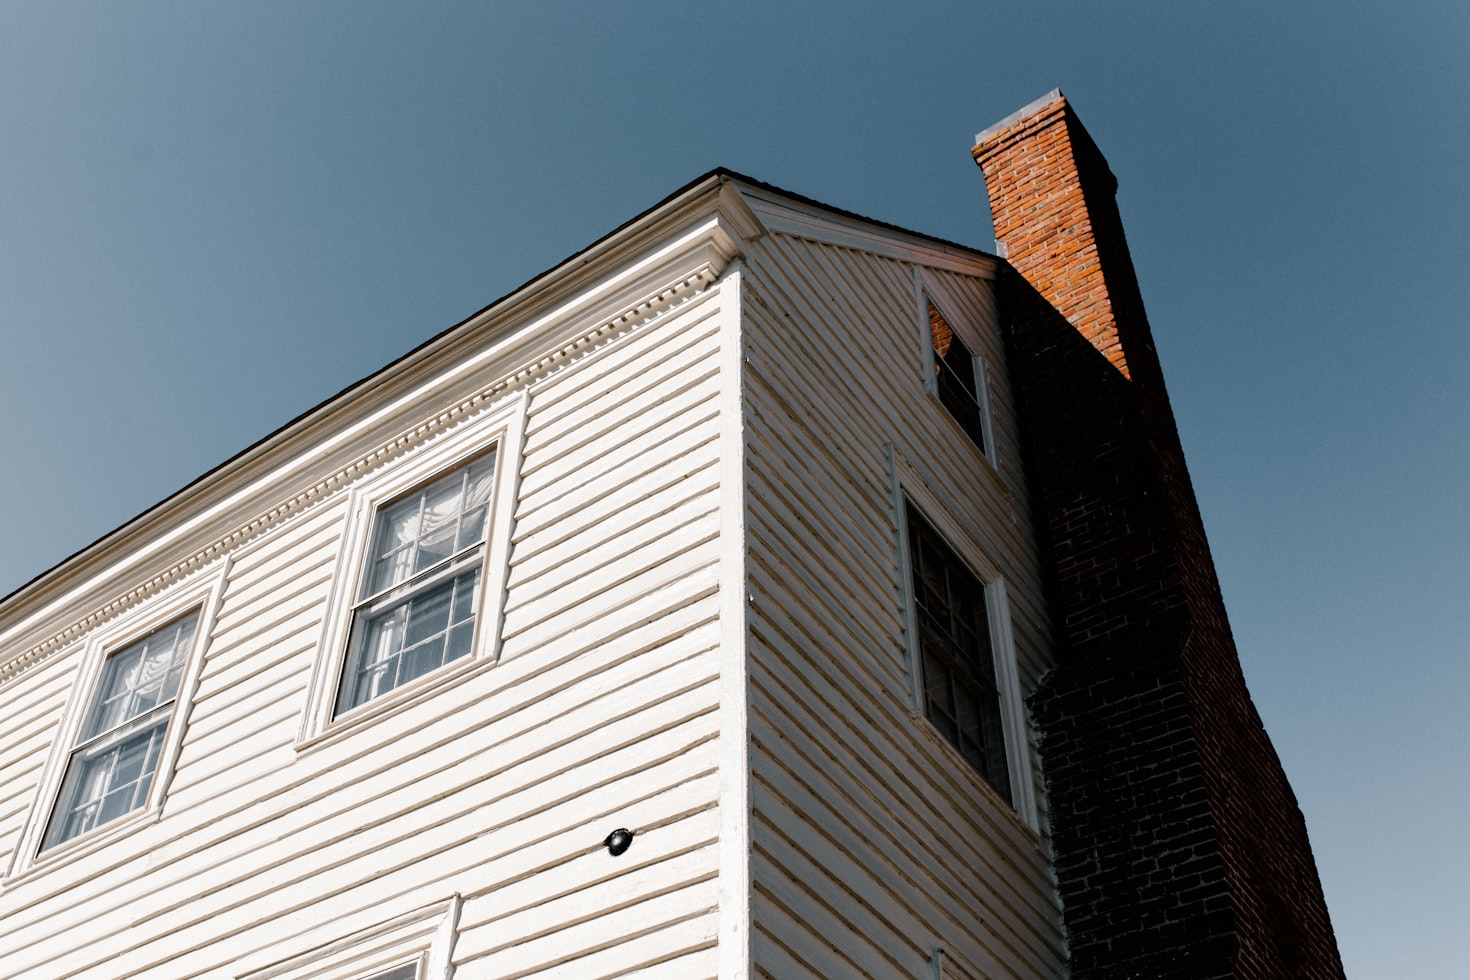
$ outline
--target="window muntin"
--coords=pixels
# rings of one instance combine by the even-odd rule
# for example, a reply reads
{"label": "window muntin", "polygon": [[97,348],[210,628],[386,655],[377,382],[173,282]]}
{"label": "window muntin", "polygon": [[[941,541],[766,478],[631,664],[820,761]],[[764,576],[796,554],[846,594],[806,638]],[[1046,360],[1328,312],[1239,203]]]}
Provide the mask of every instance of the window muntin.
{"label": "window muntin", "polygon": [[932,301],[927,304],[931,344],[933,349],[936,393],[944,406],[982,453],[986,452],[983,390],[973,354],[957,335]]}
{"label": "window muntin", "polygon": [[927,718],[1009,804],[1011,795],[1000,693],[996,678],[993,641],[985,585],[911,504],[906,510],[922,705]]}
{"label": "window muntin", "polygon": [[156,771],[199,619],[197,611],[158,629],[129,646],[107,656],[68,765],[42,846],[42,851],[146,806]]}
{"label": "window muntin", "polygon": [[361,705],[471,652],[487,538],[486,532],[494,482],[495,457],[492,452],[474,460],[417,491],[381,508],[376,515],[358,602],[353,608],[349,645],[336,704],[337,715]]}

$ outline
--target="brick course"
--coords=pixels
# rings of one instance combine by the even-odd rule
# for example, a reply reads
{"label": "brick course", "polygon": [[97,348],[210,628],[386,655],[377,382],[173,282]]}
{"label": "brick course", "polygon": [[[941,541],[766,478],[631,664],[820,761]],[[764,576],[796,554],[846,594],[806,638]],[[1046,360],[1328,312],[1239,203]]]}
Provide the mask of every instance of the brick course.
{"label": "brick course", "polygon": [[1010,355],[1041,542],[1048,561],[1060,649],[1058,664],[1031,699],[1051,804],[1058,882],[1065,909],[1074,976],[1082,977],[1342,977],[1342,970],[1300,810],[1247,692],[1116,205],[1116,178],[1064,97],[1057,91],[980,135],[973,153],[987,180],[996,234],[1012,267],[1001,282]]}

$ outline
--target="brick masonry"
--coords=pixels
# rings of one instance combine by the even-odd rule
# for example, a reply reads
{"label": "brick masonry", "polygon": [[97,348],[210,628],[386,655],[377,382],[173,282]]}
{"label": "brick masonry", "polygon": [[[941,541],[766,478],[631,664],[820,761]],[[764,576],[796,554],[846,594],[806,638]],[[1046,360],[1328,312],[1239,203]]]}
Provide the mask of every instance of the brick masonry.
{"label": "brick masonry", "polygon": [[1060,658],[1032,699],[1050,800],[1058,884],[1065,910],[1074,977],[1342,977],[1342,969],[1304,824],[1293,793],[1247,692],[1116,205],[1117,178],[1061,93],[1054,92],[979,135],[973,153],[986,178],[997,235],[1011,266],[1003,280],[1004,313],[1041,542],[1048,559]]}

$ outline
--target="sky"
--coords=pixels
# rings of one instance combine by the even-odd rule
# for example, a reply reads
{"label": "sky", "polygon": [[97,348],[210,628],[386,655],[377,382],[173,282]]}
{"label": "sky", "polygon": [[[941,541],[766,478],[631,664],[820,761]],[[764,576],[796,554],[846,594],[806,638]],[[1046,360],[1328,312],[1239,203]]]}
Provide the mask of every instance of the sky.
{"label": "sky", "polygon": [[1470,881],[1470,750],[1463,722],[1470,685],[1470,384],[1470,190],[1470,3],[1444,2],[1051,2],[635,2],[439,3],[0,1],[0,594],[5,595],[283,424],[566,257],[705,171],[720,165],[847,210],[992,251],[983,179],[968,154],[975,133],[1058,86],[1066,94],[1120,179],[1119,202],[1250,689],[1303,808],[1349,978],[1464,977]]}

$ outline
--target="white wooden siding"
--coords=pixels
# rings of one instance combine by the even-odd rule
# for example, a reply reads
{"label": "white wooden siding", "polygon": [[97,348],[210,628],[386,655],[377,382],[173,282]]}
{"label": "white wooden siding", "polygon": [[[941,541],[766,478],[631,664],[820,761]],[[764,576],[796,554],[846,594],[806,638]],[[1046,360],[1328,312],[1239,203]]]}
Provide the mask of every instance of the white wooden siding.
{"label": "white wooden siding", "polygon": [[989,370],[998,467],[983,459],[924,388],[913,264],[784,234],[770,234],[747,250],[749,288],[744,296],[749,473],[750,719],[754,811],[753,916],[755,973],[774,977],[923,975],[936,946],[952,948],[997,977],[1053,977],[1066,970],[1060,915],[1043,840],[1027,829],[909,705],[900,572],[886,444],[892,444],[995,559],[1007,582],[1022,689],[1030,691],[1049,663],[1038,561],[1026,517],[1015,424],[990,285],[979,277],[925,268],[924,285],[950,316],[979,329]]}
{"label": "white wooden siding", "polygon": [[[714,975],[718,921],[718,807],[720,346],[717,288],[531,381],[523,458],[499,461],[520,471],[499,659],[457,675],[431,697],[339,738],[297,745],[333,578],[360,572],[339,566],[349,487],[343,485],[235,551],[161,820],[79,862],[42,862],[0,892],[0,977],[230,977],[458,894],[464,897],[455,957],[462,978],[527,976]],[[80,640],[0,691],[0,846],[14,847],[74,677]],[[601,841],[620,825],[638,830],[630,851],[613,859]],[[308,463],[300,480],[321,479]]]}

